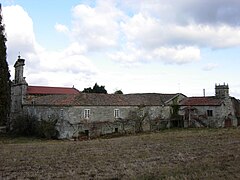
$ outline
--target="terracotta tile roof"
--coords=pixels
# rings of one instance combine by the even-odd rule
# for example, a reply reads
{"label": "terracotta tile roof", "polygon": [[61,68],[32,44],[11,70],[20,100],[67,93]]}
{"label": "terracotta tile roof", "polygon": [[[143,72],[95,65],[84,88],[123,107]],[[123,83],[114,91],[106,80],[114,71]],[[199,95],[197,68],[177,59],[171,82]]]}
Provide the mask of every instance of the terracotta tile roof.
{"label": "terracotta tile roof", "polygon": [[209,97],[190,97],[183,99],[180,103],[180,105],[185,106],[220,106],[222,104],[222,100],[218,98],[214,97],[216,96],[213,96]]}
{"label": "terracotta tile roof", "polygon": [[128,94],[124,95],[125,102],[126,101],[127,101],[129,105],[139,105],[154,106],[165,105],[166,102],[176,96],[178,94],[169,94],[151,93],[143,93],[141,94]]}
{"label": "terracotta tile roof", "polygon": [[48,105],[69,106],[137,106],[141,105],[150,106],[155,106],[164,105],[166,101],[176,96],[178,94],[159,94],[155,93],[143,94],[128,94],[124,95],[120,94],[105,94],[83,93],[78,93],[80,94],[70,95],[55,95],[43,96],[32,99],[29,99],[26,103],[26,104],[30,104],[34,103],[36,105]]}
{"label": "terracotta tile roof", "polygon": [[39,86],[28,86],[27,89],[27,94],[30,95],[46,95],[63,94],[79,94],[79,91],[78,90],[74,88],[59,87],[55,87]]}

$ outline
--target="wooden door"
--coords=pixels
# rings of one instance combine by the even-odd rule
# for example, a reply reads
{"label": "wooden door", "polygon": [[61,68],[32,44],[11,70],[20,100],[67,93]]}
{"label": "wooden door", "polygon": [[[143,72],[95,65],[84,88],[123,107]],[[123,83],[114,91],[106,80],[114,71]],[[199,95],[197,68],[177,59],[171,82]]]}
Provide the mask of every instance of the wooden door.
{"label": "wooden door", "polygon": [[230,118],[226,118],[228,119],[225,119],[225,127],[231,127],[232,125],[232,120]]}

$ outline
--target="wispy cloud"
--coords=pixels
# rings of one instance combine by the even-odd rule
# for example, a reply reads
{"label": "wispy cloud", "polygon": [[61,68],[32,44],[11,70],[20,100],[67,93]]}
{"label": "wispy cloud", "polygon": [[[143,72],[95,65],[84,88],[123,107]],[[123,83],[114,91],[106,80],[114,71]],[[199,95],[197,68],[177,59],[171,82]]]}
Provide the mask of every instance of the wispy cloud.
{"label": "wispy cloud", "polygon": [[202,69],[205,71],[210,71],[218,67],[218,64],[213,63],[209,63],[205,65]]}

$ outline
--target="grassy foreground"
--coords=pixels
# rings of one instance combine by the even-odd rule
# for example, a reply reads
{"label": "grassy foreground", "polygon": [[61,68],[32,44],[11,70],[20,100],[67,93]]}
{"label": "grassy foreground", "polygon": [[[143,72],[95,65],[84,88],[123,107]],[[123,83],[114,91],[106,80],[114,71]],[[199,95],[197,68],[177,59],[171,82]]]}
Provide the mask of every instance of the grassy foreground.
{"label": "grassy foreground", "polygon": [[43,141],[30,139],[28,140],[16,140],[0,137],[0,179],[238,179],[240,176],[240,129],[186,129],[184,130],[171,130],[155,133],[109,139],[99,139],[88,141]]}

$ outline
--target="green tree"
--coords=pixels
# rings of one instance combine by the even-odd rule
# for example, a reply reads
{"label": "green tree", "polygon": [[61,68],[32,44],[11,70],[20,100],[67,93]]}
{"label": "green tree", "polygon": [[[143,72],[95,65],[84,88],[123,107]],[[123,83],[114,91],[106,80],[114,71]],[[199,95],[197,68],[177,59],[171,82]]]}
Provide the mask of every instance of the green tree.
{"label": "green tree", "polygon": [[122,90],[117,90],[113,93],[116,94],[123,94]]}
{"label": "green tree", "polygon": [[92,89],[91,87],[88,88],[83,88],[85,89],[81,92],[88,93],[100,93],[107,94],[107,89],[106,91],[105,86],[99,86],[96,82]]}
{"label": "green tree", "polygon": [[91,91],[93,91],[91,87],[87,88],[83,88],[85,89],[81,92],[88,93],[94,93]]}
{"label": "green tree", "polygon": [[2,20],[2,12],[1,3],[0,6],[0,125],[4,125],[6,124],[9,117],[10,112],[11,94],[11,89],[10,84],[11,86],[10,75],[7,61],[6,44],[5,44],[7,40],[5,36],[5,29]]}

